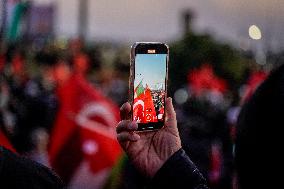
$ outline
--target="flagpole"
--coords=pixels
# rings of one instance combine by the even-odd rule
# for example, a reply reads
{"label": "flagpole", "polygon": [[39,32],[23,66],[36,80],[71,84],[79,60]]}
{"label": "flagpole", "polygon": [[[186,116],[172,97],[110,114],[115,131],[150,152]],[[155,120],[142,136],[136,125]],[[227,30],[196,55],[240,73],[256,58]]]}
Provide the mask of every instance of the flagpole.
{"label": "flagpole", "polygon": [[78,33],[81,40],[82,38],[83,42],[86,38],[87,30],[87,24],[88,8],[88,0],[80,0],[79,3],[79,16],[78,29]]}

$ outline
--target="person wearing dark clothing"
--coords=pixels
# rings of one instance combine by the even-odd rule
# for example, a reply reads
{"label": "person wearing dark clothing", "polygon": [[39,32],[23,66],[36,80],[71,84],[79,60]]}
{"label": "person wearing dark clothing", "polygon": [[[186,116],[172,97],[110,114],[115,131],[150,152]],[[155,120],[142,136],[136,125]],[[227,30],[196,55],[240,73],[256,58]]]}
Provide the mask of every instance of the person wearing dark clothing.
{"label": "person wearing dark clothing", "polygon": [[243,107],[240,113],[237,125],[237,131],[235,155],[236,168],[238,175],[239,189],[262,188],[282,188],[283,186],[282,170],[283,164],[283,140],[284,112],[284,64],[277,69],[271,72],[267,79],[259,86],[253,95]]}
{"label": "person wearing dark clothing", "polygon": [[[14,153],[0,146],[0,178],[1,188],[12,188],[47,189],[61,189],[65,187],[60,178],[48,168],[42,165],[23,157],[21,157]],[[194,164],[182,149],[180,149],[172,155],[163,165],[149,182],[146,188],[150,189],[159,188],[182,188],[203,189],[207,189],[206,182],[204,178]]]}
{"label": "person wearing dark clothing", "polygon": [[0,146],[0,188],[14,189],[60,189],[64,188],[64,185],[58,176],[46,167],[42,165],[23,157],[21,157],[10,151]]}
{"label": "person wearing dark clothing", "polygon": [[[209,102],[203,102],[196,98],[190,98],[182,109],[187,118],[185,119],[178,120],[178,126],[183,148],[207,180],[210,188],[230,188],[231,184],[231,178],[233,165],[232,142],[229,127],[226,122],[225,115],[221,108]],[[214,162],[214,158],[217,159],[218,163]]]}
{"label": "person wearing dark clothing", "polygon": [[209,189],[206,185],[206,181],[205,179],[197,168],[192,161],[188,157],[183,149],[180,149],[169,158],[165,163],[158,171],[150,182],[147,188],[149,189],[164,188],[172,188],[203,189]]}

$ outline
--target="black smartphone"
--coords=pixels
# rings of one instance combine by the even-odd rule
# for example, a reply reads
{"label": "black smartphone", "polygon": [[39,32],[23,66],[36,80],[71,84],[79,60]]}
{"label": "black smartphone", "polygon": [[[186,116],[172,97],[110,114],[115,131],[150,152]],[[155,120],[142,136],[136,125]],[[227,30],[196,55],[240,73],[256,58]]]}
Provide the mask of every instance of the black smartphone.
{"label": "black smartphone", "polygon": [[130,98],[132,109],[131,115],[133,120],[135,120],[138,124],[138,131],[155,130],[160,129],[164,126],[165,116],[165,101],[167,94],[168,65],[169,55],[169,47],[165,43],[153,42],[137,42],[131,47],[130,60],[130,76],[129,81],[130,87]]}

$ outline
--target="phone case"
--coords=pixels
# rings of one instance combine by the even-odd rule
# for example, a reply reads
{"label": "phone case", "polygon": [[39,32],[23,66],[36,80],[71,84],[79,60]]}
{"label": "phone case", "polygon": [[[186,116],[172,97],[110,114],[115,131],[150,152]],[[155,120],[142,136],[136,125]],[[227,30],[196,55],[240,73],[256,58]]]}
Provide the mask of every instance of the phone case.
{"label": "phone case", "polygon": [[[135,62],[135,51],[136,47],[140,44],[162,44],[166,46],[167,48],[167,56],[166,67],[166,71],[165,92],[165,100],[167,97],[168,77],[168,73],[169,55],[169,47],[167,44],[159,42],[136,42],[131,46],[130,57],[130,67],[129,84],[129,101],[131,105],[131,120],[133,120],[133,112],[132,114],[134,96],[134,86],[135,68],[134,70]],[[150,130],[154,130],[156,129],[152,129]],[[146,131],[148,130],[143,130]]]}

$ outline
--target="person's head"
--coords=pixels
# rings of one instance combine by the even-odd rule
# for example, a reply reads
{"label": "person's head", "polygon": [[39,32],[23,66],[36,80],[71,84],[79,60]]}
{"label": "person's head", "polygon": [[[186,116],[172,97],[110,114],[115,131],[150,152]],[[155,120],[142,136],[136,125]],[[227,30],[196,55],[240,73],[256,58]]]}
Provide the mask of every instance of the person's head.
{"label": "person's head", "polygon": [[[237,127],[237,134],[235,156],[236,167],[238,175],[239,183],[241,189],[252,188],[262,188],[266,186],[272,187],[275,184],[283,182],[277,178],[277,171],[284,160],[279,157],[283,150],[281,140],[283,138],[284,114],[284,65],[283,65],[272,72],[265,81],[261,84],[253,95],[243,107],[239,116]],[[278,170],[281,172],[284,170]]]}

